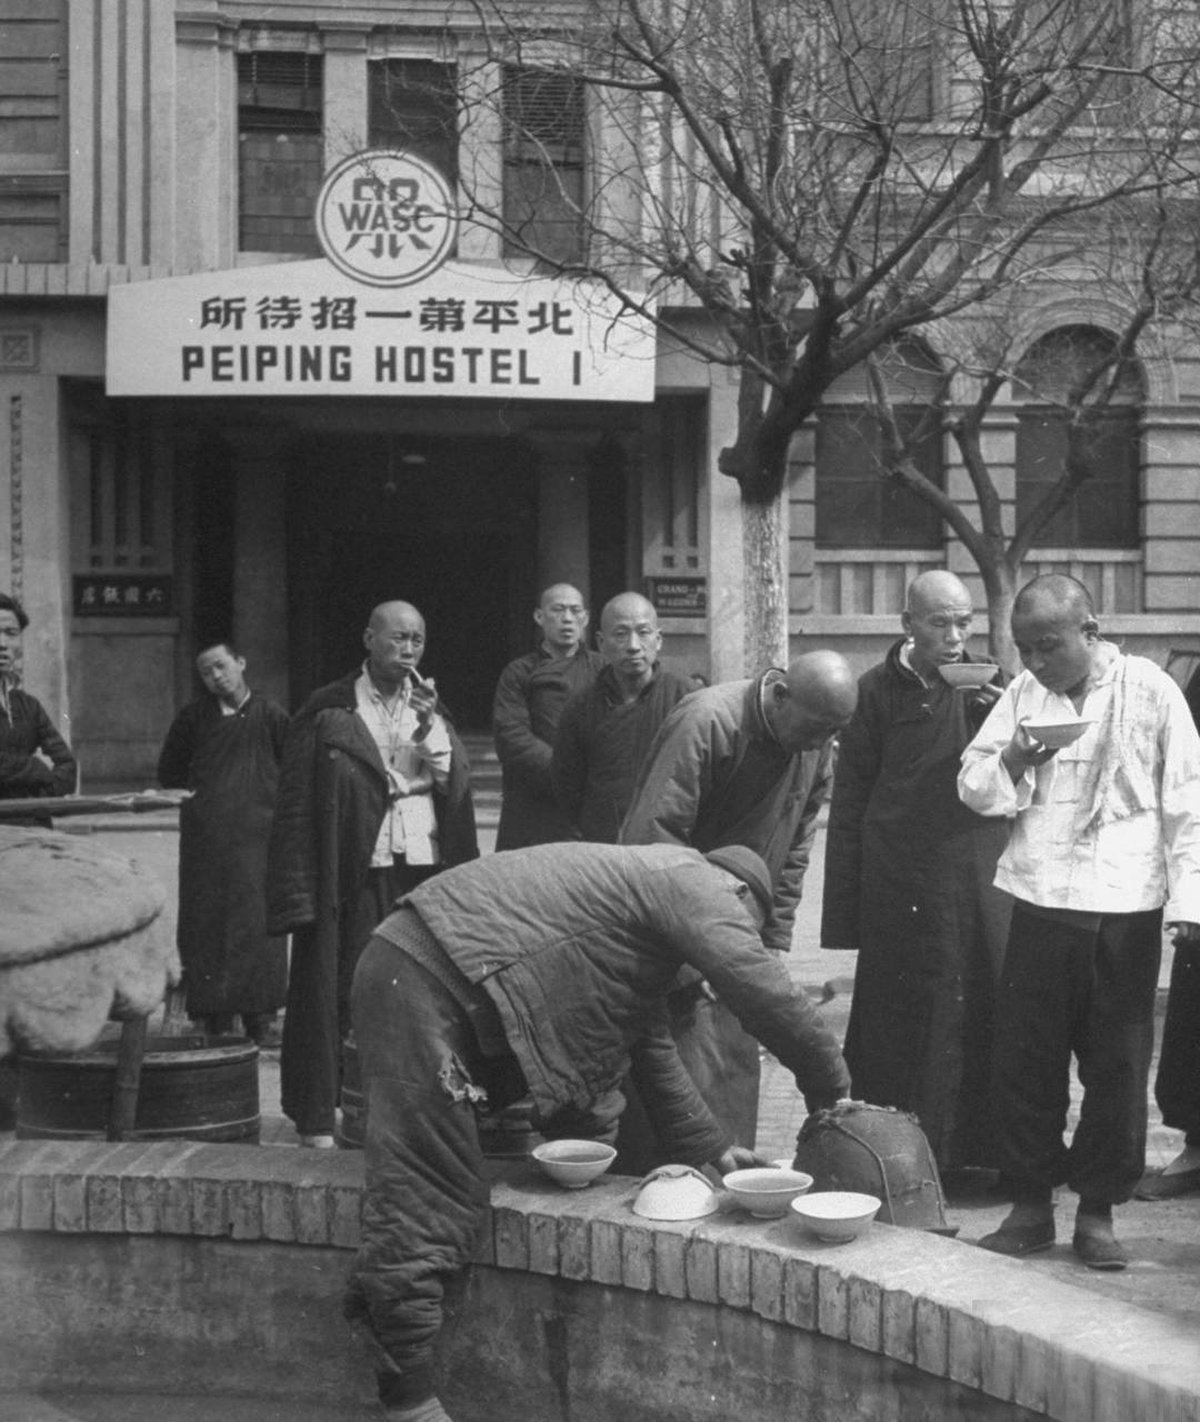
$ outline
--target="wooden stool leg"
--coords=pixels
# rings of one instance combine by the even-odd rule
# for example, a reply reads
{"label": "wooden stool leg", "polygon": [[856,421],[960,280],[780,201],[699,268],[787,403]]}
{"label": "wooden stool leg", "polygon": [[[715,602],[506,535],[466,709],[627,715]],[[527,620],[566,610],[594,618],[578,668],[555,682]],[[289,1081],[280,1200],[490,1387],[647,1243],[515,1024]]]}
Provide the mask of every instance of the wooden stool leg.
{"label": "wooden stool leg", "polygon": [[108,1141],[121,1141],[130,1137],[134,1128],[143,1060],[147,1035],[148,1017],[140,1017],[124,1021],[122,1028],[118,1051],[108,1131]]}

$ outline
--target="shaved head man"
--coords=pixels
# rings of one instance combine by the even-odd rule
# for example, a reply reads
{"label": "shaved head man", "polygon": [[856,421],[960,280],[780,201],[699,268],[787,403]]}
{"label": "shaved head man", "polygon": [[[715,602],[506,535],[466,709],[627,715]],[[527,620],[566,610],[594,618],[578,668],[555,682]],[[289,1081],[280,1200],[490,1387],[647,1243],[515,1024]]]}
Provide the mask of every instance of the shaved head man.
{"label": "shaved head man", "polygon": [[536,625],[541,629],[544,645],[565,657],[573,654],[582,643],[590,619],[582,593],[570,584],[560,583],[549,587],[543,592],[533,615]]}
{"label": "shaved head man", "polygon": [[[1079,1196],[1071,1245],[1085,1266],[1103,1271],[1125,1268],[1129,1254],[1114,1236],[1112,1212],[1137,1186],[1145,1165],[1148,1077],[1154,1039],[1155,1003],[1164,924],[1184,953],[1200,942],[1200,742],[1182,691],[1160,667],[1103,639],[1087,589],[1073,578],[1054,574],[1032,579],[1016,595],[1010,623],[1023,665],[962,757],[958,791],[966,803],[982,814],[1007,816],[1010,832],[995,880],[1015,901],[998,994],[994,1081],[996,1138],[1000,1164],[1012,1183],[1014,1207],[998,1229],[979,1242],[995,1252],[1018,1256],[1048,1249],[1055,1243],[1055,1188],[1064,1184]],[[1067,1143],[1067,1098],[1072,1055],[1084,1088],[1078,1124]],[[1060,722],[1082,722],[1069,745],[1033,729]]]}
{"label": "shaved head man", "polygon": [[395,692],[407,678],[416,682],[415,673],[424,653],[426,637],[424,618],[415,607],[403,600],[379,604],[372,612],[363,637],[368,656],[368,672],[376,687],[385,692]]}
{"label": "shaved head man", "polygon": [[858,699],[857,680],[845,658],[836,652],[820,650],[803,654],[791,663],[785,676],[770,681],[764,703],[766,719],[781,747],[792,754],[819,749],[846,725],[853,713]]}
{"label": "shaved head man", "polygon": [[502,803],[496,843],[498,851],[575,838],[575,831],[555,796],[550,766],[562,711],[570,698],[589,689],[604,663],[600,652],[588,649],[584,640],[590,617],[582,594],[571,583],[559,582],[545,588],[532,615],[540,635],[537,649],[509,661],[498,681],[493,704],[493,738],[502,773]]}
{"label": "shaved head man", "polygon": [[[832,738],[851,717],[858,699],[855,678],[847,660],[831,650],[802,653],[787,669],[773,668],[757,678],[698,689],[673,709],[651,747],[621,832],[622,844],[677,843],[708,851],[736,843],[751,849],[767,863],[774,890],[772,908],[762,931],[767,947],[788,951],[819,812],[827,797],[833,770]],[[711,1109],[742,1145],[755,1145],[759,1072],[757,1049],[724,1006],[687,987],[676,1004],[677,1040],[684,1060]],[[635,1118],[628,1112],[619,1142],[623,1168],[636,1174],[663,1162],[661,1148],[648,1125],[635,1134]]]}
{"label": "shaved head man", "polygon": [[426,649],[426,625],[420,610],[406,600],[380,602],[370,613],[363,636],[366,657],[360,669],[314,693],[293,720],[286,742],[268,858],[268,929],[293,935],[281,1061],[282,1105],[305,1145],[333,1147],[342,1063],[342,1044],[349,1031],[349,988],[358,956],[369,935],[399,897],[442,868],[478,856],[467,755],[438,700],[433,681],[418,672]]}
{"label": "shaved head man", "polygon": [[910,640],[909,659],[912,668],[926,680],[936,674],[938,666],[960,660],[972,629],[974,613],[971,595],[963,582],[952,573],[938,569],[918,576],[909,586],[905,610],[900,620]]}
{"label": "shaved head man", "polygon": [[599,644],[602,655],[628,699],[633,699],[652,677],[662,643],[656,609],[645,597],[635,592],[626,592],[616,596],[607,603],[601,613]]}
{"label": "shaved head man", "polygon": [[841,736],[827,835],[821,940],[825,947],[857,951],[855,983],[845,1046],[855,1097],[916,1113],[950,1185],[961,1170],[992,1165],[989,1077],[992,1007],[1008,922],[1008,901],[991,883],[1006,836],[1005,821],[976,816],[959,802],[956,781],[960,756],[999,694],[999,687],[957,690],[946,683],[939,668],[965,659],[973,624],[972,598],[963,581],[945,570],[925,572],[910,584],[900,621],[904,635],[860,678],[858,710]]}
{"label": "shaved head man", "polygon": [[605,664],[592,686],[569,701],[560,722],[551,768],[555,792],[577,838],[615,844],[646,753],[665,717],[692,688],[683,678],[658,666],[662,638],[654,605],[634,590],[615,595],[602,609],[598,642]]}

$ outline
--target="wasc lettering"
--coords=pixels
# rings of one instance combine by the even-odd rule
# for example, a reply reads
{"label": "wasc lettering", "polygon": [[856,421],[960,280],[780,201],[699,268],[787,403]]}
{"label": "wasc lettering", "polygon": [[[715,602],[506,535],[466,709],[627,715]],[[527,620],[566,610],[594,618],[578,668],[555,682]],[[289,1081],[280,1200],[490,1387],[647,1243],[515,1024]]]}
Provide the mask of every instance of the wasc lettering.
{"label": "wasc lettering", "polygon": [[206,379],[215,383],[293,383],[350,382],[352,378],[351,350],[348,346],[285,345],[245,345],[183,346],[182,351],[182,378],[185,384],[196,379]]}
{"label": "wasc lettering", "polygon": [[[530,353],[527,349],[436,346],[389,346],[376,346],[374,375],[376,384],[444,384],[501,386],[508,385],[538,386],[542,378],[531,370]],[[581,384],[581,361],[578,353],[574,353],[572,364],[573,384]]]}

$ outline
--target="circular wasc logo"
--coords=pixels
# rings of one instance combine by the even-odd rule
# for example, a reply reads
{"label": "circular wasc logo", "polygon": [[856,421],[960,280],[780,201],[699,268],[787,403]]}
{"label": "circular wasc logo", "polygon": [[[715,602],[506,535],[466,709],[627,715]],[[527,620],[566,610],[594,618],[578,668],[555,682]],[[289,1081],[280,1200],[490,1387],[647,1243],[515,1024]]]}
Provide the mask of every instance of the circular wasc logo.
{"label": "circular wasc logo", "polygon": [[347,276],[374,286],[397,287],[414,283],[438,268],[448,257],[457,234],[458,218],[451,189],[441,174],[424,160],[401,152],[380,150],[357,153],[342,161],[326,177],[317,200],[316,225],[321,246],[328,259]]}

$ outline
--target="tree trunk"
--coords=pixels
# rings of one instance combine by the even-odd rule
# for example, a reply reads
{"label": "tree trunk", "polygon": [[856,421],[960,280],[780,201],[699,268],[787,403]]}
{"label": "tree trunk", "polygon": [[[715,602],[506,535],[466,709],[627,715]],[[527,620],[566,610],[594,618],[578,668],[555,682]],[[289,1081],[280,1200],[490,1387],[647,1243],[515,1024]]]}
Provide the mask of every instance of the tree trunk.
{"label": "tree trunk", "polygon": [[744,649],[745,675],[756,676],[770,666],[786,666],[788,661],[788,580],[783,541],[783,496],[763,501],[742,498],[743,551],[743,583],[745,616]]}
{"label": "tree trunk", "polygon": [[1011,678],[1022,668],[1011,634],[1011,613],[1016,591],[1016,578],[1014,572],[1004,559],[999,557],[984,564],[980,559],[980,568],[986,592],[989,627],[989,652]]}

